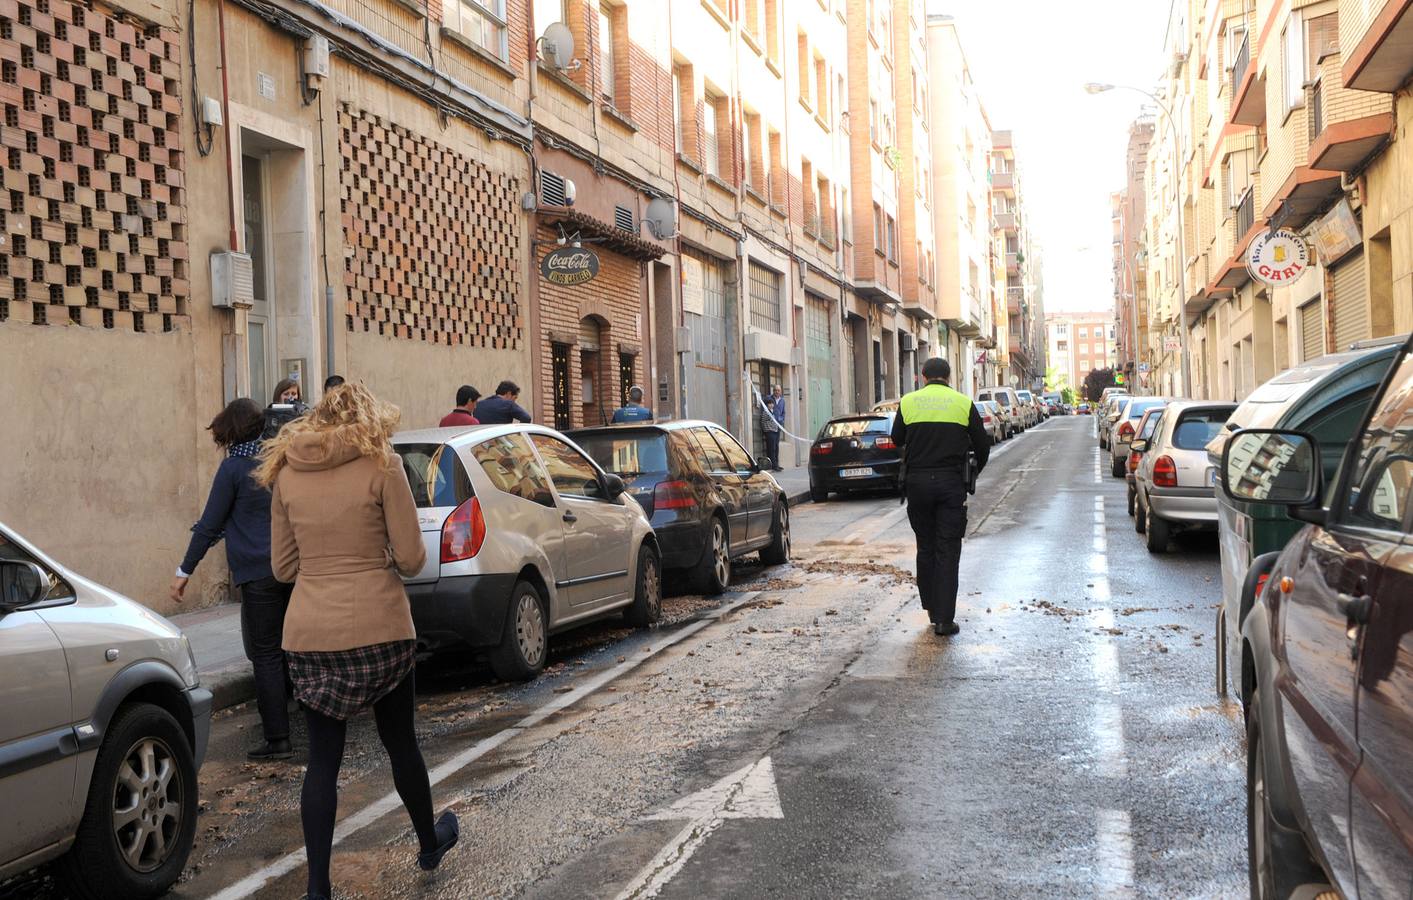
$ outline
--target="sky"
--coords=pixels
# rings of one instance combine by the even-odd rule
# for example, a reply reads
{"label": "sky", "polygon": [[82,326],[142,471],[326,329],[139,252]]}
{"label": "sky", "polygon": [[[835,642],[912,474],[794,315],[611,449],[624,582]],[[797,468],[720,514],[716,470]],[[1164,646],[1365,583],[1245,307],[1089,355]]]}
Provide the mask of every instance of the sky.
{"label": "sky", "polygon": [[1043,250],[1045,312],[1112,309],[1112,260],[1109,194],[1124,187],[1127,128],[1148,101],[1130,90],[1088,95],[1082,88],[1087,81],[1128,84],[1152,90],[1163,69],[1163,40],[1171,0],[926,0],[927,12],[954,16],[968,62],[994,130],[1013,130],[1024,204],[1033,239]]}

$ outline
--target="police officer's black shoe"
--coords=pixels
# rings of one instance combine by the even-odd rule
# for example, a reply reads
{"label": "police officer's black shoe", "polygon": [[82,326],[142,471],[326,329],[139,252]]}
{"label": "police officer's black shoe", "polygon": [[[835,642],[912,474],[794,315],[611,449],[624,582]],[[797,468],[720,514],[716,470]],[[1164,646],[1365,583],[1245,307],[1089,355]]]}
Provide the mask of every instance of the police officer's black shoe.
{"label": "police officer's black shoe", "polygon": [[933,625],[934,634],[940,636],[949,636],[956,635],[960,630],[960,626],[954,622],[938,622]]}

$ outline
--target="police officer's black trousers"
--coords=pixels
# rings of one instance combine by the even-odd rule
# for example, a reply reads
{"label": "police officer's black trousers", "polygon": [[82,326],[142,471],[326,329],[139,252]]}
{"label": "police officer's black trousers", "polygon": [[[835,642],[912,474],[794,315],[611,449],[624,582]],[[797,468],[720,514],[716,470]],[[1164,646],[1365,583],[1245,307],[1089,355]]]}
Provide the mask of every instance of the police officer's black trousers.
{"label": "police officer's black trousers", "polygon": [[966,488],[962,473],[956,470],[921,470],[907,472],[905,484],[909,521],[915,533],[917,548],[917,581],[922,604],[933,623],[949,623],[954,621],[958,588],[958,573],[962,542],[967,523]]}

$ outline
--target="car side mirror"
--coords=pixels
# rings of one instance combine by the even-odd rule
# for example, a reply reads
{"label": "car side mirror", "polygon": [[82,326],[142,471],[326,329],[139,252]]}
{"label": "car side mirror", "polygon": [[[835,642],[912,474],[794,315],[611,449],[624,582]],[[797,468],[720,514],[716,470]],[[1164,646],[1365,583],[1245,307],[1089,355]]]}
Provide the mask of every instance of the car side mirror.
{"label": "car side mirror", "polygon": [[1148,450],[1149,442],[1145,439],[1136,439],[1130,443],[1130,451],[1134,453],[1143,453]]}
{"label": "car side mirror", "polygon": [[626,487],[621,477],[613,473],[604,473],[604,486],[607,499],[611,501],[615,501],[626,492]]}
{"label": "car side mirror", "polygon": [[1228,441],[1222,455],[1223,491],[1233,500],[1298,508],[1313,506],[1320,494],[1321,470],[1318,444],[1311,436],[1298,432],[1269,429],[1250,429],[1236,431]]}
{"label": "car side mirror", "polygon": [[0,559],[0,611],[6,612],[38,602],[49,592],[50,578],[43,568],[31,561],[10,559]]}

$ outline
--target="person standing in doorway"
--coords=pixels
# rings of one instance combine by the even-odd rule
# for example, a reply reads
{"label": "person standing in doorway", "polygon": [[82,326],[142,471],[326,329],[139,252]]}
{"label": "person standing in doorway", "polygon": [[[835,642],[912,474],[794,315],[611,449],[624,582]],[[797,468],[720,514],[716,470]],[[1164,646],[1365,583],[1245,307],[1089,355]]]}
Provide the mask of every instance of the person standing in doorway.
{"label": "person standing in doorway", "polygon": [[779,452],[781,436],[786,414],[786,404],[781,387],[777,384],[772,390],[771,397],[767,404],[767,412],[762,417],[762,423],[767,455],[770,461],[771,471],[783,471],[780,465]]}
{"label": "person standing in doorway", "polygon": [[644,392],[641,387],[636,385],[629,388],[627,404],[615,410],[611,420],[613,424],[641,422],[649,422],[653,420],[653,412],[643,404]]}
{"label": "person standing in doorway", "polygon": [[473,414],[480,424],[509,424],[516,421],[527,423],[532,421],[530,414],[517,403],[521,390],[517,383],[504,379],[496,388],[495,396],[483,399],[475,405]]}
{"label": "person standing in doorway", "polygon": [[331,898],[330,862],[337,807],[337,779],[343,756],[348,720],[371,706],[380,740],[390,758],[394,785],[408,812],[420,846],[418,865],[432,871],[459,839],[459,824],[450,810],[435,821],[428,774],[414,731],[414,675],[415,633],[408,599],[400,577],[420,571],[427,557],[408,480],[390,441],[400,416],[396,407],[377,400],[361,385],[343,385],[326,394],[310,414],[289,424],[263,451],[256,479],[272,489],[270,558],[276,576],[295,583],[282,638],[297,699],[305,708],[309,735],[309,760],[301,795],[301,812],[308,864],[307,897],[311,900]]}
{"label": "person standing in doorway", "polygon": [[968,454],[975,454],[978,473],[988,461],[990,440],[974,401],[949,386],[950,365],[944,358],[927,359],[922,368],[925,386],[902,397],[892,428],[892,438],[904,455],[904,490],[917,545],[916,573],[920,598],[937,635],[950,636],[960,632],[955,619],[960,553],[967,522]]}
{"label": "person standing in doorway", "polygon": [[473,410],[481,395],[477,389],[469,385],[462,385],[458,390],[456,396],[456,407],[439,421],[439,427],[458,427],[476,425],[480,424],[479,420],[474,416]]}
{"label": "person standing in doorway", "polygon": [[204,511],[193,529],[186,553],[169,588],[172,601],[182,603],[189,580],[209,548],[224,538],[228,567],[241,596],[240,619],[245,654],[253,665],[257,704],[265,742],[247,752],[252,760],[288,759],[292,755],[289,717],[286,702],[286,660],[280,643],[292,586],[275,579],[270,560],[271,498],[269,491],[253,479],[266,417],[254,401],[242,397],[228,404],[207,426],[216,444],[225,450],[226,456],[217,470]]}

